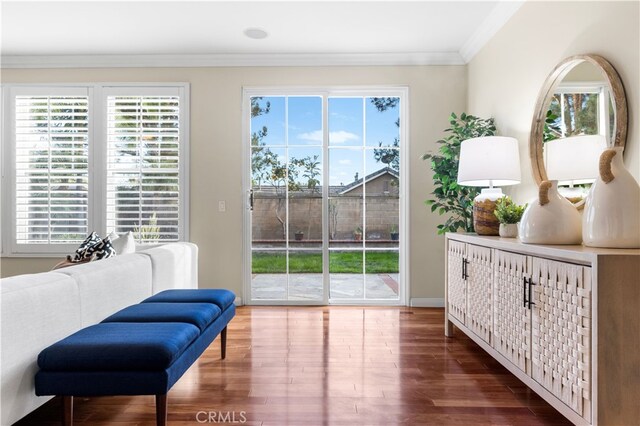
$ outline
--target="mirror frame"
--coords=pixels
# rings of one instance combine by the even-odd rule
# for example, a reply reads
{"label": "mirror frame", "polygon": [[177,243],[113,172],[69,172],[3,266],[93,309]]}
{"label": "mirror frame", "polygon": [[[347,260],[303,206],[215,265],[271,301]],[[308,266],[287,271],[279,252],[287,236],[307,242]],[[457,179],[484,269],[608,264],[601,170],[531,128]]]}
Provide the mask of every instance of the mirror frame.
{"label": "mirror frame", "polygon": [[543,134],[547,111],[553,94],[553,90],[574,67],[583,62],[589,62],[602,71],[611,88],[615,105],[615,129],[613,146],[624,147],[627,139],[628,113],[626,96],[622,82],[617,72],[609,62],[601,56],[592,54],[586,54],[572,56],[559,63],[547,77],[538,96],[532,123],[529,144],[530,157],[533,176],[538,187],[542,181],[548,180],[543,155]]}

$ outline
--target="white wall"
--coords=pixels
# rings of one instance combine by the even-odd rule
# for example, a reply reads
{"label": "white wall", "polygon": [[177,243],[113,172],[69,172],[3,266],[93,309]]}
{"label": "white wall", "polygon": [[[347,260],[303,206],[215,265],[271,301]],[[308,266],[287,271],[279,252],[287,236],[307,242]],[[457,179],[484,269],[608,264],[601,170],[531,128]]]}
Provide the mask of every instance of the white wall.
{"label": "white wall", "polygon": [[[419,158],[425,151],[437,149],[435,141],[442,137],[449,113],[463,111],[466,104],[466,66],[416,66],[412,67],[205,68],[141,69],[46,69],[2,70],[2,82],[32,82],[45,83],[68,82],[187,82],[191,84],[191,199],[190,214],[191,240],[200,247],[199,283],[203,287],[226,287],[241,295],[242,241],[242,219],[243,197],[241,183],[242,152],[241,101],[243,86],[300,85],[407,85],[410,89],[410,148],[408,153],[410,166],[410,266],[411,296],[415,298],[442,298],[444,294],[444,263],[443,238],[436,235],[436,227],[441,218],[428,212],[423,203],[433,189],[428,164]],[[7,276],[50,269],[59,259],[28,259],[2,258],[1,275]],[[217,211],[217,200],[227,200],[227,210],[224,214]]]}
{"label": "white wall", "polygon": [[529,134],[537,96],[547,76],[560,61],[572,55],[592,53],[603,56],[616,68],[625,87],[629,111],[629,129],[624,162],[636,178],[640,178],[640,135],[638,126],[640,94],[639,78],[640,46],[639,2],[542,2],[528,1],[473,59],[468,65],[468,112],[478,115],[495,117],[499,134],[516,137],[519,141],[523,178],[522,184],[506,190],[519,202],[529,201],[535,197],[535,182],[532,175],[529,157]]}

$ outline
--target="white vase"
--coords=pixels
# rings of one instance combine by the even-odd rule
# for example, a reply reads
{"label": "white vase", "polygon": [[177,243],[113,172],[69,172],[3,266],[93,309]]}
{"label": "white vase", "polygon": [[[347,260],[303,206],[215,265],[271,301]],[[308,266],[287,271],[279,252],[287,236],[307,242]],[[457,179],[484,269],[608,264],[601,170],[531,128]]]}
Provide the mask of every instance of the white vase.
{"label": "white vase", "polygon": [[580,213],[572,203],[558,193],[557,181],[543,181],[539,189],[539,198],[529,204],[521,219],[519,227],[519,236],[522,243],[537,244],[577,245],[581,243],[582,238],[581,221]]}
{"label": "white vase", "polygon": [[517,223],[513,224],[505,224],[501,223],[499,227],[499,233],[500,237],[507,238],[516,238],[518,235],[518,225]]}
{"label": "white vase", "polygon": [[592,186],[591,190],[586,199],[583,217],[583,241],[586,246],[610,248],[640,248],[640,187],[629,171],[624,166],[621,147],[614,147],[603,152],[600,159],[600,174]]}

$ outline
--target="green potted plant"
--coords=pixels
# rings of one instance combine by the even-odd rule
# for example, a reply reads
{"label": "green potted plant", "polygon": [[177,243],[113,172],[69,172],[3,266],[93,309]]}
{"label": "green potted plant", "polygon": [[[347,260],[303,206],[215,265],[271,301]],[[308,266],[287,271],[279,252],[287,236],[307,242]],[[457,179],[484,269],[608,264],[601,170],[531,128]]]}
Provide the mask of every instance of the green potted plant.
{"label": "green potted plant", "polygon": [[302,241],[304,237],[304,232],[300,230],[298,231],[296,231],[294,235],[296,241]]}
{"label": "green potted plant", "polygon": [[392,224],[390,228],[390,239],[393,241],[397,241],[399,240],[399,236],[398,227],[396,224]]}
{"label": "green potted plant", "polygon": [[362,227],[358,226],[359,227],[356,227],[353,234],[354,236],[354,240],[357,241],[361,241],[362,239],[363,234]]}
{"label": "green potted plant", "polygon": [[460,147],[462,141],[472,138],[495,135],[496,129],[493,118],[485,119],[464,113],[457,115],[453,112],[449,118],[449,128],[445,129],[446,136],[437,142],[439,146],[437,153],[428,153],[423,155],[421,159],[429,161],[435,190],[431,193],[432,197],[424,203],[431,208],[431,212],[436,212],[440,215],[447,215],[444,223],[437,225],[438,235],[447,232],[474,232],[473,217],[473,200],[479,193],[481,189],[470,186],[459,186],[457,181]]}
{"label": "green potted plant", "polygon": [[494,213],[500,223],[499,232],[499,236],[507,238],[515,238],[518,234],[518,224],[528,204],[523,205],[519,205],[513,202],[511,198],[506,196],[496,201],[496,208]]}

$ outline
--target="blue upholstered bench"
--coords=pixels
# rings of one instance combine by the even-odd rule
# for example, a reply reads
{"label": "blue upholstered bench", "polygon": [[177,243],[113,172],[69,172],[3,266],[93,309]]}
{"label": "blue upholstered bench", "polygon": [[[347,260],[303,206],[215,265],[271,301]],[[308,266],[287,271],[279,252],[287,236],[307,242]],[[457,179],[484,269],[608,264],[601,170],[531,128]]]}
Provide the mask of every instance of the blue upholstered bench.
{"label": "blue upholstered bench", "polygon": [[165,426],[167,413],[167,392],[220,333],[221,339],[221,359],[226,357],[226,335],[227,325],[235,314],[234,294],[227,290],[168,290],[157,294],[136,305],[125,308],[95,325],[87,327],[48,347],[39,354],[38,365],[40,369],[35,378],[36,395],[60,395],[63,400],[63,423],[70,426],[73,421],[73,396],[156,395],[156,424]]}

